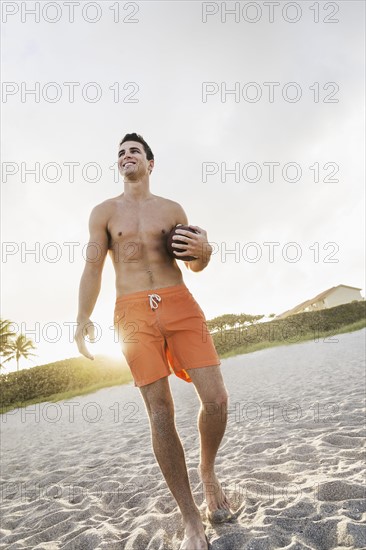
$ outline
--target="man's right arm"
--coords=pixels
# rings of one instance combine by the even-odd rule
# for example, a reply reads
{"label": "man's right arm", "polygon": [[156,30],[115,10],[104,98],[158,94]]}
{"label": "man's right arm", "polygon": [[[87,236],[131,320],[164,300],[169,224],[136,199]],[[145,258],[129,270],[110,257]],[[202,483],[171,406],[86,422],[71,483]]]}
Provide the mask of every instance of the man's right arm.
{"label": "man's right arm", "polygon": [[90,317],[95,306],[100,291],[101,285],[102,272],[108,248],[107,218],[105,205],[99,205],[93,209],[90,216],[89,225],[90,236],[88,245],[86,249],[86,264],[81,278],[79,290],[79,306],[77,319],[78,325],[75,335],[75,340],[81,354],[90,359],[95,359],[88,350],[85,343],[85,336],[88,336],[91,341],[94,339],[94,327]]}

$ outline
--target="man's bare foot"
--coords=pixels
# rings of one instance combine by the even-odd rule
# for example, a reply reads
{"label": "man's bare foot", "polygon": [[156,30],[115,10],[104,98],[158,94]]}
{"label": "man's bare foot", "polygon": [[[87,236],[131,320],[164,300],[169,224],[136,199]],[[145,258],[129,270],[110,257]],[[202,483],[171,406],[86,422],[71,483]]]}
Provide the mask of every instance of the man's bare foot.
{"label": "man's bare foot", "polygon": [[202,481],[207,509],[207,518],[214,523],[220,523],[231,520],[234,514],[231,512],[229,503],[227,498],[215,473],[212,469],[208,470],[204,469],[201,465],[198,469]]}
{"label": "man's bare foot", "polygon": [[204,538],[197,536],[191,536],[193,537],[188,537],[190,538],[185,537],[180,547],[180,550],[209,550],[210,547],[206,536],[204,536]]}
{"label": "man's bare foot", "polygon": [[185,524],[185,535],[179,550],[208,550],[209,546],[207,538],[205,534],[203,525],[201,521],[197,523]]}

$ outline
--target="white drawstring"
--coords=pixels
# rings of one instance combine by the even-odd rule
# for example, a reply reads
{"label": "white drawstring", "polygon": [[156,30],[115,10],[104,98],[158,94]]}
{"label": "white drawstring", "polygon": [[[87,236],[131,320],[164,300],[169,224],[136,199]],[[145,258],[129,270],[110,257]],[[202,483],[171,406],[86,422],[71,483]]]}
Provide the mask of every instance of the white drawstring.
{"label": "white drawstring", "polygon": [[148,297],[149,297],[150,305],[151,309],[157,309],[160,301],[161,301],[161,297],[157,294],[149,294]]}

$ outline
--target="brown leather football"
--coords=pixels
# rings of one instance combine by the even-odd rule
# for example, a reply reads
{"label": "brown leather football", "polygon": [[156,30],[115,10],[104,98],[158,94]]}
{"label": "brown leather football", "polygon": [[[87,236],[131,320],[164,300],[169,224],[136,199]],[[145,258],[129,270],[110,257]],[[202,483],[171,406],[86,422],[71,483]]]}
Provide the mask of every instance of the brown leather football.
{"label": "brown leather football", "polygon": [[197,258],[190,256],[177,256],[174,254],[174,250],[181,252],[184,252],[184,249],[180,249],[172,247],[172,243],[174,242],[178,244],[187,244],[183,241],[177,240],[173,240],[173,236],[180,233],[176,233],[176,229],[181,229],[189,231],[193,233],[198,233],[195,230],[185,225],[179,225],[174,227],[173,227],[167,236],[167,248],[169,255],[177,260],[187,261],[191,261]]}

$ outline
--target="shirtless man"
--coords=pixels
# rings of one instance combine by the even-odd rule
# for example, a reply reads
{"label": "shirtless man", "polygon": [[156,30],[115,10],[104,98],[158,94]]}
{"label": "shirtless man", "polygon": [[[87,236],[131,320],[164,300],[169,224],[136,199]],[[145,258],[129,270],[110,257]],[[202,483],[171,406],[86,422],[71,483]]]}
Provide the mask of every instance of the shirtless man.
{"label": "shirtless man", "polygon": [[[153,449],[160,468],[182,514],[185,532],[181,550],[207,550],[209,545],[199,511],[190,488],[183,448],[175,427],[174,408],[168,377],[171,371],[188,382],[193,382],[201,404],[198,422],[200,437],[200,473],[207,505],[207,516],[212,521],[228,521],[231,517],[229,504],[216,476],[214,468],[215,458],[226,427],[227,393],[219,366],[220,362],[210,335],[203,328],[205,321],[203,313],[183,282],[182,274],[175,259],[168,255],[165,242],[166,234],[177,224],[188,225],[187,215],[178,203],[152,194],[149,188],[149,178],[154,166],[154,155],[142,137],[136,134],[127,134],[120,143],[118,157],[118,168],[124,180],[124,193],[95,206],[90,217],[90,249],[94,259],[87,262],[80,282],[79,299],[78,326],[75,337],[80,353],[93,360],[85,344],[84,336],[94,339],[94,328],[90,318],[100,290],[103,265],[109,250],[115,268],[117,297],[114,321],[123,346],[123,350],[135,381],[141,392],[149,416]],[[176,256],[194,255],[194,260],[185,263],[186,267],[195,272],[202,271],[208,264],[212,251],[207,239],[206,231],[196,226],[191,226],[197,233],[181,230],[179,239],[187,244],[174,244]]]}

